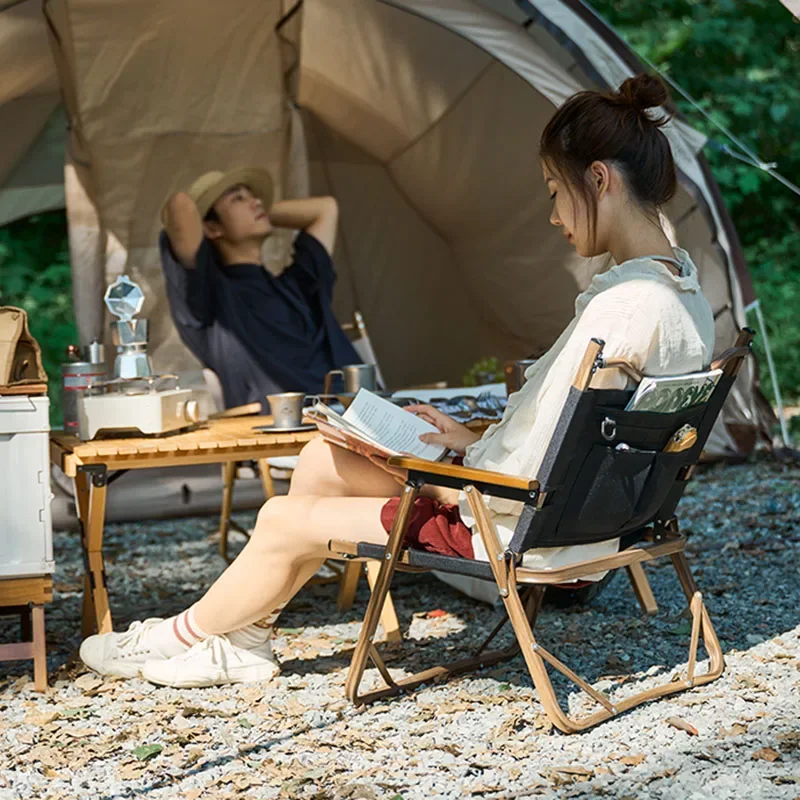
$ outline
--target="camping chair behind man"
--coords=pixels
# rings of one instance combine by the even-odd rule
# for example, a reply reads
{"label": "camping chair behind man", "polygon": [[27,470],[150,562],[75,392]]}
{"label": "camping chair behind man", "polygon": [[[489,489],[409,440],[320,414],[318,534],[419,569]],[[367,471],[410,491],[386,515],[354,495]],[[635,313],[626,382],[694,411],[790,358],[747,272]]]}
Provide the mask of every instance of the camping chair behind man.
{"label": "camping chair behind man", "polygon": [[[753,333],[745,328],[734,347],[713,364],[724,371],[708,401],[673,414],[623,410],[632,392],[589,389],[590,380],[597,369],[616,368],[635,373],[627,364],[603,362],[603,343],[594,339],[589,343],[536,480],[410,458],[394,458],[389,463],[408,470],[408,481],[386,546],[332,540],[329,549],[343,557],[379,560],[381,566],[354,654],[346,686],[348,697],[358,705],[406,690],[432,679],[502,661],[521,650],[545,710],[554,725],[564,732],[580,731],[646,701],[712,681],[724,670],[721,648],[684,554],[685,539],[679,532],[674,512],[750,344]],[[532,631],[546,587],[607,570],[626,568],[641,606],[649,614],[657,609],[642,567],[644,562],[669,555],[687,599],[692,622],[687,667],[680,678],[616,701],[586,682],[536,641]],[[507,614],[472,658],[396,680],[390,675],[372,639],[395,569],[438,570],[495,581]],[[413,501],[425,483],[460,488],[465,492],[489,558],[488,563],[402,548]],[[621,537],[620,553],[550,570],[523,568],[522,554],[532,548],[586,544]],[[550,680],[548,666],[561,672],[601,707],[595,712],[576,719],[562,710]],[[508,549],[501,546],[482,494],[524,502],[524,507]],[[509,618],[518,640],[512,648],[488,653],[484,649]],[[672,435],[686,424],[696,429],[696,442],[682,452],[664,452]],[[385,687],[362,695],[360,685],[369,659],[384,678]],[[710,661],[706,673],[697,674],[697,653],[701,636]]]}

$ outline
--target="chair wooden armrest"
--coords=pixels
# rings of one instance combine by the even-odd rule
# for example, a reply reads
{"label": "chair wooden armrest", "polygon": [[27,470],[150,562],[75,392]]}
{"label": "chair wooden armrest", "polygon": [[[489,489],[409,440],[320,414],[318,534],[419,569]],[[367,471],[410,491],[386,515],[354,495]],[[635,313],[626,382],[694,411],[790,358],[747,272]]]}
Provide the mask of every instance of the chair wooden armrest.
{"label": "chair wooden armrest", "polygon": [[230,408],[210,415],[208,419],[218,419],[261,414],[262,407],[259,402],[254,402],[248,404]]}
{"label": "chair wooden armrest", "polygon": [[[472,484],[517,490],[523,492],[536,492],[539,487],[539,481],[491,471],[456,465],[451,463],[435,462],[408,456],[395,456],[388,459],[389,466],[421,473],[426,476],[438,476],[452,479],[463,485]],[[437,483],[434,478],[430,483]]]}

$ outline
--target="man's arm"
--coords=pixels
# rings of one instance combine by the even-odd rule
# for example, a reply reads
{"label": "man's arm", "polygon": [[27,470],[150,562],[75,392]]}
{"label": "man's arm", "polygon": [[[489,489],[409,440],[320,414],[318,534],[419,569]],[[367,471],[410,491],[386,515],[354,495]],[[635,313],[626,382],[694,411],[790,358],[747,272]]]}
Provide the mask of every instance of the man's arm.
{"label": "man's arm", "polygon": [[301,229],[312,235],[324,246],[328,253],[332,255],[335,244],[338,215],[338,205],[334,197],[326,196],[281,201],[274,204],[268,213],[270,220],[274,226]]}
{"label": "man's arm", "polygon": [[172,195],[166,203],[164,215],[164,225],[172,250],[183,266],[191,268],[195,266],[194,260],[203,238],[203,232],[202,221],[196,205],[190,196],[182,191]]}

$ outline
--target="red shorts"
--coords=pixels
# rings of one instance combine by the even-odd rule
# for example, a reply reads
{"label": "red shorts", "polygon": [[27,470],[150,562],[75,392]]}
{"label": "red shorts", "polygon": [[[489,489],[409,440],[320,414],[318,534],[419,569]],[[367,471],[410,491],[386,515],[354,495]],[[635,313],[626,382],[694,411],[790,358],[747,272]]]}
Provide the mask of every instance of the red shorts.
{"label": "red shorts", "polygon": [[[444,504],[427,497],[417,497],[414,502],[405,539],[405,545],[412,548],[445,555],[473,559],[472,532],[462,521],[457,504]],[[400,502],[400,497],[389,499],[381,510],[381,522],[386,531],[390,533]]]}

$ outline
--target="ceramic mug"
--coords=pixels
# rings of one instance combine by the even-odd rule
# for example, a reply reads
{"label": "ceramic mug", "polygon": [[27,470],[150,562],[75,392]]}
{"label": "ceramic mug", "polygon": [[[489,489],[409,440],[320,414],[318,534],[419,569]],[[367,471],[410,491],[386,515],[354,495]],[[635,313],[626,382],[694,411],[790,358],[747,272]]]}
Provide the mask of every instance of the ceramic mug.
{"label": "ceramic mug", "polygon": [[377,387],[377,382],[375,366],[371,364],[360,364],[356,365],[348,365],[341,368],[329,371],[325,378],[323,394],[331,394],[332,379],[336,375],[341,375],[344,383],[344,392],[354,394],[362,388],[372,391],[376,391]]}

